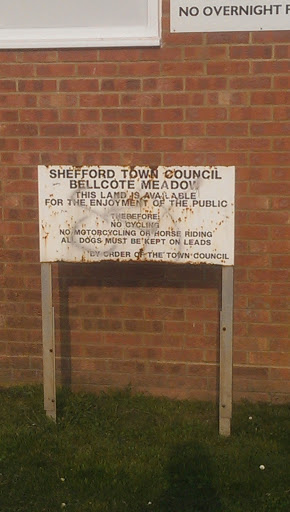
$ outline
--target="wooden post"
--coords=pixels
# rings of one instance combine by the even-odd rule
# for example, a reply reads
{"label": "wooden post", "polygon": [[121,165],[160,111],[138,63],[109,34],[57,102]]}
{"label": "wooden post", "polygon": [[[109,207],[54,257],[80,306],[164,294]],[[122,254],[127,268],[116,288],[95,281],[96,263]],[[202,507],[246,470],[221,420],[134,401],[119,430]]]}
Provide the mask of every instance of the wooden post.
{"label": "wooden post", "polygon": [[233,267],[228,267],[224,266],[222,269],[222,308],[220,314],[220,363],[219,416],[219,433],[224,436],[229,436],[231,431],[232,403],[232,349],[233,327]]}
{"label": "wooden post", "polygon": [[47,416],[56,422],[56,393],[55,370],[55,340],[54,317],[54,309],[52,303],[52,270],[51,263],[41,263],[41,276],[42,298],[42,325],[43,347],[43,375],[44,397],[44,407]]}

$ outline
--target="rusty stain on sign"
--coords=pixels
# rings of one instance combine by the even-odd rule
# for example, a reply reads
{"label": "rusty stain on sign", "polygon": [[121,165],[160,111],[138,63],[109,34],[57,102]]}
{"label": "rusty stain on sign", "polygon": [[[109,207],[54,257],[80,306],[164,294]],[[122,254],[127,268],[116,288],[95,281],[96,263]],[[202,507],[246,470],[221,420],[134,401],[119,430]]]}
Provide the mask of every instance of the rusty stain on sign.
{"label": "rusty stain on sign", "polygon": [[38,166],[40,234],[40,258],[42,262],[65,261],[77,262],[116,261],[158,261],[178,263],[234,265],[234,193],[235,171],[234,167],[161,166],[157,167],[135,166],[84,166],[80,167],[68,166]]}

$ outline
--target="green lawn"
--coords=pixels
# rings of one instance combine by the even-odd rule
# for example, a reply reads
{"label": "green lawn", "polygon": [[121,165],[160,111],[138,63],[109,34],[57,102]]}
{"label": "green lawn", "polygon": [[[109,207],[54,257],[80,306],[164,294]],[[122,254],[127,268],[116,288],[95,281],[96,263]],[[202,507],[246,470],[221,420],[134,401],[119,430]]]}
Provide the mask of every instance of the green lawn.
{"label": "green lawn", "polygon": [[218,434],[216,405],[210,403],[172,400],[131,394],[129,390],[98,395],[84,394],[73,394],[66,390],[58,391],[58,420],[56,425],[45,418],[42,403],[42,391],[40,387],[0,389],[0,512],[130,512],[290,512],[290,471],[289,448],[290,412],[288,406],[244,403],[234,406],[231,438],[221,438]]}

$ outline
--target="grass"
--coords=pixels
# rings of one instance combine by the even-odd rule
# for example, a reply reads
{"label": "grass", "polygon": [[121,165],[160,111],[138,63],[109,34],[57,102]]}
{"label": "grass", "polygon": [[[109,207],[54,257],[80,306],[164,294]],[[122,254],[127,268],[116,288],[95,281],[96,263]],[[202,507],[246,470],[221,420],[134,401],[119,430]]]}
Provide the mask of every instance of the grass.
{"label": "grass", "polygon": [[290,512],[289,447],[290,412],[288,406],[244,403],[234,405],[232,437],[222,439],[217,432],[217,413],[215,404],[186,401],[176,401],[133,394],[128,390],[97,395],[70,393],[67,389],[58,392],[58,420],[56,425],[44,416],[42,404],[42,391],[40,387],[7,388],[0,391],[0,512],[142,512]]}

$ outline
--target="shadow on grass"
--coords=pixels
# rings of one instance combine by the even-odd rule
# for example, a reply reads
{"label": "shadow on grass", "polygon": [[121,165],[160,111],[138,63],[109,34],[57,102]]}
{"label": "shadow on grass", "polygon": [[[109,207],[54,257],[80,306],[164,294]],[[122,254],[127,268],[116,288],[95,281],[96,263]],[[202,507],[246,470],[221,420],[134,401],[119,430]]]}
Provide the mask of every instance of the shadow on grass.
{"label": "shadow on grass", "polygon": [[214,471],[212,467],[210,454],[206,448],[199,442],[190,442],[177,445],[171,455],[168,466],[168,488],[166,493],[162,496],[156,509],[159,512],[218,512],[223,511],[217,490],[214,485]]}

